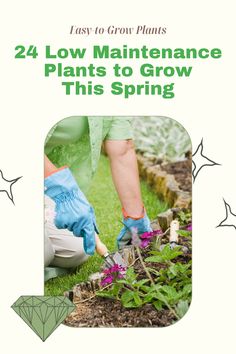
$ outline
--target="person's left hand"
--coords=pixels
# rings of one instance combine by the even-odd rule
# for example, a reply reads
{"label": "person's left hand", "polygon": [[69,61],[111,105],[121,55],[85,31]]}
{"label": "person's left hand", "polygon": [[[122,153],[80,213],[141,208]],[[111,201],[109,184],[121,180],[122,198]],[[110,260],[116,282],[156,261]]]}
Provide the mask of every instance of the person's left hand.
{"label": "person's left hand", "polygon": [[144,232],[148,232],[152,231],[150,221],[148,217],[145,212],[144,216],[138,219],[134,219],[130,217],[123,217],[123,223],[124,225],[120,233],[117,238],[118,249],[122,249],[126,246],[130,245],[132,242],[132,228],[136,229],[138,235],[140,235],[144,233]]}

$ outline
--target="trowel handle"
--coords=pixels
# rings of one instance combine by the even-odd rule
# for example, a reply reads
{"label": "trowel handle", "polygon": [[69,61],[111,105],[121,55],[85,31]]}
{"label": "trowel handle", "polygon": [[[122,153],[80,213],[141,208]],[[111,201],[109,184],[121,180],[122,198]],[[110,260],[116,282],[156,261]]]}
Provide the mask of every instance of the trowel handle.
{"label": "trowel handle", "polygon": [[107,248],[103,242],[102,244],[102,242],[97,234],[95,233],[96,250],[96,251],[99,255],[103,257],[109,253]]}
{"label": "trowel handle", "polygon": [[173,220],[170,224],[170,243],[173,242],[178,243],[178,235],[177,231],[179,230],[179,224],[178,220]]}

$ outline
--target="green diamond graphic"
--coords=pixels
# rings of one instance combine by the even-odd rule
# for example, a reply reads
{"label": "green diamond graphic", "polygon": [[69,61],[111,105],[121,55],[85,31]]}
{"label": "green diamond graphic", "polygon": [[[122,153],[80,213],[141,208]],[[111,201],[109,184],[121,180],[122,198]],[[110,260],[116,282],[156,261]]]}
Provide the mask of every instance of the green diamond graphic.
{"label": "green diamond graphic", "polygon": [[44,342],[50,335],[63,321],[75,308],[75,306],[67,297],[61,296],[21,296],[12,306],[13,309],[25,322]]}

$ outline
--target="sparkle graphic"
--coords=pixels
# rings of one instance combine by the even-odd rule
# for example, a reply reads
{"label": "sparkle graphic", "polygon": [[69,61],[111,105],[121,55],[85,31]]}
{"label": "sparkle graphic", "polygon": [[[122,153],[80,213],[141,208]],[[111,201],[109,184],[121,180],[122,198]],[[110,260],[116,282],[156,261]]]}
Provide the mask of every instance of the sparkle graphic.
{"label": "sparkle graphic", "polygon": [[225,219],[223,219],[217,227],[230,226],[234,227],[236,230],[236,214],[235,214],[231,211],[231,207],[223,198],[226,212],[226,216]]}
{"label": "sparkle graphic", "polygon": [[201,169],[206,166],[212,166],[221,165],[206,157],[203,153],[203,139],[202,139],[195,152],[192,157],[193,157],[192,162],[194,166],[192,173],[193,179],[194,183],[195,181],[197,176]]}
{"label": "sparkle graphic", "polygon": [[14,205],[14,201],[13,197],[12,188],[13,184],[14,184],[23,176],[10,180],[5,179],[1,170],[0,171],[0,192],[5,192],[9,198],[12,202]]}

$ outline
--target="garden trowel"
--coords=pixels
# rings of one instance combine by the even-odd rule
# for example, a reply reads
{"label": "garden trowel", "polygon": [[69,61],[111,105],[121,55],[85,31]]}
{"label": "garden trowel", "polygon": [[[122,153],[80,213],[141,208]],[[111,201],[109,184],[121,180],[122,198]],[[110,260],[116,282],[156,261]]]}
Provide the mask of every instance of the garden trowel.
{"label": "garden trowel", "polygon": [[122,257],[119,252],[111,253],[108,250],[105,244],[101,242],[101,241],[98,235],[96,233],[95,237],[96,243],[96,251],[99,255],[103,257],[105,261],[105,268],[109,268],[116,264],[120,265],[123,267],[127,267],[127,263],[126,262]]}

